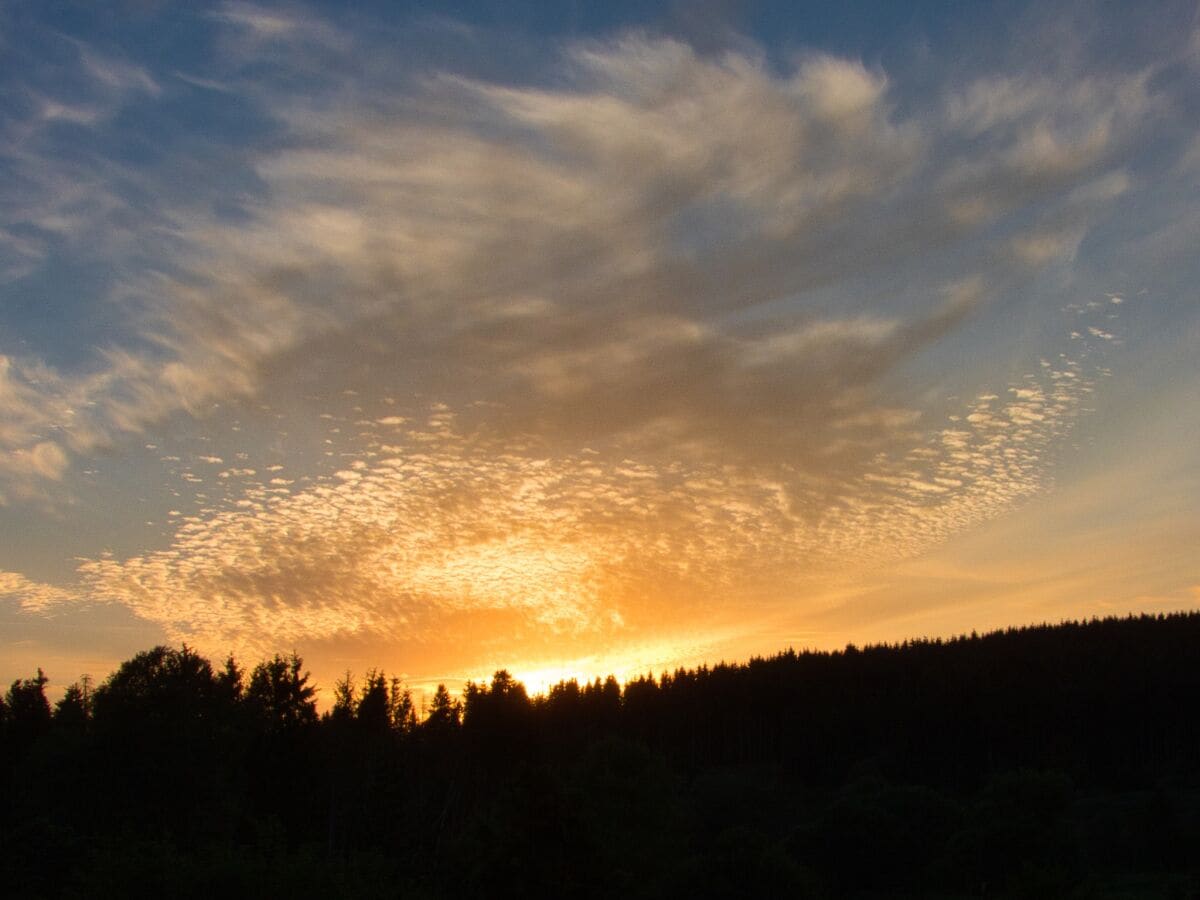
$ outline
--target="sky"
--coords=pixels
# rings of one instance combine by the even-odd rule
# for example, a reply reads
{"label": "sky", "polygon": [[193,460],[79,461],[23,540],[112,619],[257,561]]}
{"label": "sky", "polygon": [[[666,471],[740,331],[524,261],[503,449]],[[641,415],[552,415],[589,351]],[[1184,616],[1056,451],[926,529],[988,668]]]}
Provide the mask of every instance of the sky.
{"label": "sky", "polygon": [[379,666],[422,691],[507,668],[537,691],[563,677],[630,676],[704,662],[1079,618],[1200,608],[1200,7],[1193,3],[845,3],[810,9],[784,2],[358,4],[0,3],[0,681],[47,670],[53,693],[85,673],[101,678],[140,649],[183,642],[218,661],[298,651],[320,685]]}

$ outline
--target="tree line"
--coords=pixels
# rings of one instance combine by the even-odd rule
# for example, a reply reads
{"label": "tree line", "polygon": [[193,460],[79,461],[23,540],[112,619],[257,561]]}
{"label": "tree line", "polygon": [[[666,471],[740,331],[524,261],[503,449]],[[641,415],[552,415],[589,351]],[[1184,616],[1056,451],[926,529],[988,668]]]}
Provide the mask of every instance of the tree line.
{"label": "tree line", "polygon": [[1,883],[17,896],[268,895],[375,897],[572,897],[1193,896],[1200,888],[1194,849],[1200,843],[1200,613],[1074,622],[827,652],[803,651],[644,676],[621,685],[613,678],[562,682],[534,697],[505,670],[454,695],[442,684],[421,716],[403,683],[378,669],[336,682],[332,708],[319,716],[315,688],[298,655],[277,655],[246,670],[231,656],[218,666],[186,646],[140,652],[97,685],[83,678],[50,705],[43,672],[13,682],[0,703]]}

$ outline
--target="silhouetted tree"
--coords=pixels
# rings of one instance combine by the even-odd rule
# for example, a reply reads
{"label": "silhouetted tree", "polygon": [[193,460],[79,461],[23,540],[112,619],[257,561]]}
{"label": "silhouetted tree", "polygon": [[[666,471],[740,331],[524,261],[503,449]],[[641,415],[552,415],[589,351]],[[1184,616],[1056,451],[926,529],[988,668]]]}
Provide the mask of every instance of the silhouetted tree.
{"label": "silhouetted tree", "polygon": [[398,735],[402,736],[411,734],[416,728],[417,722],[416,711],[411,691],[406,688],[398,677],[393,677],[389,683],[388,707],[390,724],[393,731]]}
{"label": "silhouetted tree", "polygon": [[335,722],[347,722],[354,719],[357,707],[356,689],[353,675],[348,669],[342,677],[335,682],[333,691],[334,699],[331,709],[328,715]]}
{"label": "silhouetted tree", "polygon": [[[315,688],[308,683],[309,673],[303,671],[303,661],[294,653],[286,658],[277,654],[270,660],[259,663],[252,672],[245,694],[245,703],[268,728],[276,730],[312,725],[317,721]],[[234,662],[230,656],[224,676],[218,678],[218,683],[227,684],[232,680],[229,671]]]}
{"label": "silhouetted tree", "polygon": [[18,741],[27,741],[43,733],[47,730],[51,720],[51,708],[45,693],[45,686],[49,682],[42,669],[38,668],[36,676],[32,678],[13,680],[5,699],[6,714],[13,737]]}
{"label": "silhouetted tree", "polygon": [[439,684],[431,701],[427,716],[423,726],[426,731],[442,735],[452,734],[457,731],[461,724],[462,716],[462,704],[450,695],[444,684]]}
{"label": "silhouetted tree", "polygon": [[235,703],[242,700],[245,687],[243,671],[231,653],[227,658],[223,668],[217,673],[216,678],[219,691],[229,702]]}
{"label": "silhouetted tree", "polygon": [[210,718],[219,699],[216,680],[209,662],[185,645],[178,650],[163,645],[140,653],[124,663],[94,692],[94,709],[97,720],[125,724],[134,719],[143,728],[188,720],[202,720]]}
{"label": "silhouetted tree", "polygon": [[67,687],[62,698],[55,704],[54,725],[79,729],[85,728],[91,719],[93,694],[91,677],[85,674],[76,682]]}
{"label": "silhouetted tree", "polygon": [[187,841],[228,829],[232,814],[228,807],[237,803],[238,795],[231,787],[241,772],[244,737],[237,728],[237,709],[220,688],[209,661],[185,645],[179,649],[161,646],[138,654],[124,663],[96,689],[93,699],[93,729],[97,737],[96,759],[102,807],[115,819],[112,828],[131,828],[134,821]]}
{"label": "silhouetted tree", "polygon": [[355,717],[361,728],[371,733],[382,734],[391,731],[391,716],[387,678],[381,670],[371,669],[366,673],[355,713]]}

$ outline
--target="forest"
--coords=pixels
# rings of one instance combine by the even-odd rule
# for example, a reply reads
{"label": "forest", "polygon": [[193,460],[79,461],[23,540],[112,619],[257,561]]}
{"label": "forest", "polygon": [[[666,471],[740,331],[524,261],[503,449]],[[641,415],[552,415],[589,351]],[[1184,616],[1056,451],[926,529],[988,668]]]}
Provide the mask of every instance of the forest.
{"label": "forest", "polygon": [[82,679],[51,705],[42,671],[12,683],[0,704],[0,887],[9,897],[79,897],[670,898],[741,897],[1198,897],[1200,888],[1200,612],[1073,622],[826,652],[788,650],[740,664],[701,666],[631,680],[566,681],[535,697],[505,670],[456,694],[441,686],[420,714],[405,685],[377,669],[336,684],[332,708],[319,715],[311,677],[295,653],[244,666],[232,657],[216,664],[188,648],[156,647],[133,656],[98,685]]}

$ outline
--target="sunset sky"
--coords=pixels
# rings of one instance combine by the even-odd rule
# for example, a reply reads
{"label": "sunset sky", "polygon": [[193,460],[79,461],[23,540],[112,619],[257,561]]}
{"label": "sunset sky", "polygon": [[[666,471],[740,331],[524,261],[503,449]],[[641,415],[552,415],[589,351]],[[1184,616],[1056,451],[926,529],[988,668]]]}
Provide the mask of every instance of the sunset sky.
{"label": "sunset sky", "polygon": [[324,689],[344,671],[380,666],[420,689],[509,669],[536,689],[565,676],[631,675],[705,661],[1082,617],[1200,607],[1200,14],[1197,4],[831,4],[821,13],[793,3],[519,3],[267,5],[128,2],[122,4],[0,2],[0,681],[47,670],[53,694],[86,671],[99,679],[141,648],[185,642],[216,660],[297,650]]}

